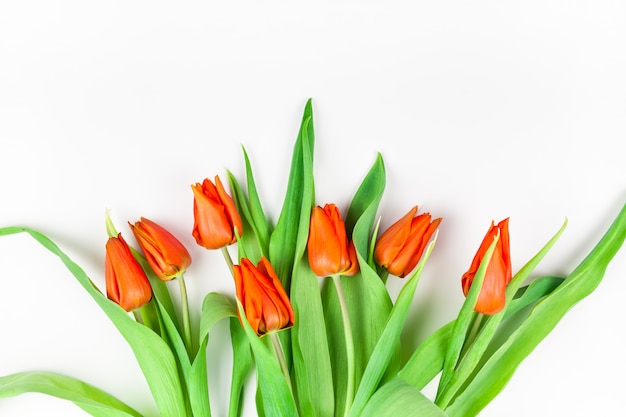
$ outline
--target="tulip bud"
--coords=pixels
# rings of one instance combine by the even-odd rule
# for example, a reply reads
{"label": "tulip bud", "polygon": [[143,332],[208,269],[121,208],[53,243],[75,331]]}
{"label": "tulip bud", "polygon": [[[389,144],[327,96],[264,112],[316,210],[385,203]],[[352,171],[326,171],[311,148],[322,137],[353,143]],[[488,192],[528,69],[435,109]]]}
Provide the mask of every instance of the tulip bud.
{"label": "tulip bud", "polygon": [[129,225],[151,268],[160,279],[164,281],[168,281],[184,273],[186,269],[191,263],[191,258],[188,252],[181,242],[177,239],[168,231],[159,225],[148,219],[142,217],[140,221]]}
{"label": "tulip bud", "polygon": [[475,311],[488,315],[496,314],[504,308],[506,300],[506,287],[512,278],[512,273],[508,224],[509,220],[507,217],[497,225],[492,224],[484,238],[482,243],[477,252],[468,271],[462,277],[462,285],[464,294],[467,296],[477,271],[484,256],[495,238],[499,232],[499,237],[486,270],[486,272],[478,299],[475,307]]}
{"label": "tulip bud", "polygon": [[264,256],[255,268],[252,262],[245,258],[241,259],[241,264],[233,266],[233,272],[235,281],[237,297],[241,303],[247,319],[251,326],[260,337],[269,332],[284,329],[294,325],[294,313],[289,299],[281,283],[269,261]]}
{"label": "tulip bud", "polygon": [[404,216],[387,229],[378,239],[374,251],[374,258],[377,263],[382,266],[391,274],[403,278],[413,270],[419,261],[431,237],[436,230],[442,219],[438,218],[431,222],[431,216],[428,212],[415,217],[418,207],[415,206]]}
{"label": "tulip bud", "polygon": [[326,204],[324,208],[314,207],[311,215],[308,241],[307,245],[309,264],[314,273],[321,277],[336,275],[352,276],[360,270],[353,242],[348,242],[345,226],[338,209],[334,204]]}
{"label": "tulip bud", "polygon": [[191,186],[194,194],[194,219],[193,236],[198,244],[208,249],[219,249],[236,242],[237,237],[235,233],[241,235],[242,231],[242,222],[233,200],[226,192],[218,176],[216,176],[214,185],[209,179],[205,179],[202,184],[198,183]]}
{"label": "tulip bud", "polygon": [[141,307],[149,302],[152,297],[152,290],[148,279],[144,271],[135,259],[132,254],[129,247],[120,234],[116,237],[110,237],[106,244],[105,267],[105,274],[107,294],[108,298],[115,302],[127,311],[132,311]]}

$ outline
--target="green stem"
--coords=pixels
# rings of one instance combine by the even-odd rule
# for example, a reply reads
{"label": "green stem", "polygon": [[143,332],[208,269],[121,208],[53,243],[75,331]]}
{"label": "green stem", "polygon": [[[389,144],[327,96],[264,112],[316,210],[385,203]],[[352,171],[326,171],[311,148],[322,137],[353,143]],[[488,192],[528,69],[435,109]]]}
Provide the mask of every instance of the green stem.
{"label": "green stem", "polygon": [[139,309],[135,309],[137,310],[133,310],[132,312],[135,319],[138,323],[143,324],[143,320],[139,311]]}
{"label": "green stem", "polygon": [[348,416],[353,401],[355,386],[355,359],[354,344],[348,309],[344,293],[341,284],[340,275],[333,275],[332,278],[336,288],[342,315],[345,341],[346,346],[347,378],[346,401],[344,411],[344,416]]}
{"label": "green stem", "polygon": [[141,322],[147,327],[151,328],[156,334],[161,335],[161,326],[159,322],[158,314],[158,308],[155,303],[156,303],[154,296],[151,301],[138,309],[139,316],[141,317]]}
{"label": "green stem", "polygon": [[181,303],[183,322],[184,339],[187,349],[191,359],[192,347],[192,343],[191,328],[189,311],[188,300],[187,292],[185,282],[182,274],[177,277],[179,284]]}
{"label": "green stem", "polygon": [[232,275],[233,275],[233,262],[229,252],[228,251],[227,246],[225,246],[221,248],[221,251]]}
{"label": "green stem", "polygon": [[290,389],[292,389],[292,385],[290,376],[286,360],[284,353],[278,334],[275,330],[269,333],[271,341],[282,371],[288,384]]}

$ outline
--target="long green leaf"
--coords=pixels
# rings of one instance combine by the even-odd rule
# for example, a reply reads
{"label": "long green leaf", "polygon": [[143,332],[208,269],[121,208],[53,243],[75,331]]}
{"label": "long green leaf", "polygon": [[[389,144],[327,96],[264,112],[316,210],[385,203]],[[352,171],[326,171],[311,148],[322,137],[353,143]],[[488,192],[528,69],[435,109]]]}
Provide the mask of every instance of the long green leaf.
{"label": "long green leaf", "polygon": [[[437,330],[421,343],[398,374],[398,376],[417,388],[421,390],[442,371],[445,356],[455,322],[451,321]],[[507,319],[522,309],[536,302],[550,293],[563,282],[562,278],[547,276],[535,279],[530,285],[521,288],[507,309],[503,320],[505,324]]]}
{"label": "long green leaf", "polygon": [[425,251],[422,258],[415,269],[408,278],[407,282],[400,292],[396,301],[392,309],[388,320],[383,332],[369,360],[356,394],[349,415],[351,417],[359,417],[365,406],[372,396],[378,386],[389,363],[396,349],[409,310],[424,266],[427,261],[436,241],[434,239],[428,246]]}
{"label": "long green leaf", "polygon": [[242,305],[238,301],[238,307],[242,323],[253,353],[257,372],[258,387],[262,397],[262,406],[266,417],[296,417],[298,414],[295,401],[288,383],[281,369],[276,357],[256,334],[247,320]]}
{"label": "long green leaf", "polygon": [[[345,220],[347,232],[352,238],[359,256],[360,272],[352,277],[341,277],[341,283],[348,307],[354,340],[359,341],[354,345],[355,363],[355,383],[358,384],[376,344],[383,330],[392,306],[391,298],[380,277],[367,262],[371,235],[377,210],[385,187],[385,169],[382,157],[379,153],[375,161],[360,185],[351,201]],[[326,281],[323,286],[323,304],[335,384],[336,414],[344,410],[347,394],[347,374],[345,353],[346,349],[344,337],[342,315],[334,285],[328,285]]]}
{"label": "long green leaf", "polygon": [[446,414],[416,388],[405,381],[400,379],[394,379],[380,388],[371,398],[360,417],[446,417]]}
{"label": "long green leaf", "polygon": [[30,392],[38,392],[74,402],[79,407],[96,417],[143,417],[139,413],[121,401],[107,393],[89,384],[67,376],[52,373],[40,372],[23,372],[6,376],[0,378],[0,397],[8,397]]}
{"label": "long green leaf", "polygon": [[231,172],[227,172],[234,202],[237,209],[241,216],[243,230],[239,232],[242,234],[238,239],[239,258],[247,257],[253,262],[257,263],[264,254],[262,250],[262,242],[260,238],[246,197],[242,189],[237,180]]}
{"label": "long green leaf", "polygon": [[104,311],[127,341],[132,349],[143,372],[162,417],[181,417],[187,415],[183,393],[175,359],[168,345],[156,334],[151,330],[135,321],[119,306],[105,297],[97,288],[82,269],[74,262],[50,239],[38,231],[23,227],[7,227],[0,229],[0,236],[26,232],[46,248],[61,259],[64,264]]}
{"label": "long green leaf", "polygon": [[[243,409],[243,402],[245,383],[254,366],[250,345],[245,332],[238,318],[230,318],[230,327],[231,341],[233,352],[233,359],[232,374],[228,417],[241,417]],[[261,416],[261,412],[259,412],[259,417]]]}
{"label": "long green leaf", "polygon": [[626,204],[621,211],[602,239],[574,271],[551,293],[536,305],[527,318],[490,358],[462,392],[446,410],[451,417],[474,417],[501,391],[519,365],[552,330],[571,307],[591,293],[601,281],[608,265],[620,248],[626,238]]}
{"label": "long green leaf", "polygon": [[472,344],[468,347],[463,346],[465,353],[450,376],[445,385],[440,385],[440,394],[437,398],[437,404],[443,407],[448,404],[468,378],[473,374],[480,361],[484,361],[483,357],[485,352],[492,343],[492,340],[498,331],[501,322],[506,315],[507,307],[510,305],[520,286],[554,245],[565,229],[567,222],[566,220],[556,234],[539,250],[540,251],[518,271],[507,286],[506,291],[506,301],[505,308],[497,314],[489,316],[477,315],[482,321],[480,329],[475,339],[469,342]]}
{"label": "long green leaf", "polygon": [[458,315],[454,325],[444,362],[441,376],[435,401],[438,405],[445,404],[448,399],[446,396],[449,392],[448,387],[453,376],[458,363],[462,356],[462,350],[467,344],[467,338],[471,327],[480,316],[474,310],[477,301],[483,284],[488,265],[500,235],[497,235],[485,253],[483,258],[476,273],[472,284]]}
{"label": "long green leaf", "polygon": [[276,227],[271,235],[269,248],[270,260],[285,289],[289,292],[290,286],[290,279],[296,259],[296,247],[301,214],[304,189],[304,181],[305,169],[303,159],[303,137],[307,136],[308,152],[313,156],[314,142],[313,117],[311,100],[308,100],[304,110],[301,127],[294,147],[286,195]]}
{"label": "long green leaf", "polygon": [[328,417],[334,416],[334,402],[333,381],[328,342],[326,332],[318,278],[310,269],[303,256],[296,266],[292,279],[292,290],[291,297],[297,320],[291,331],[292,337],[295,383],[297,389],[299,406],[302,414],[307,416]]}
{"label": "long green leaf", "polygon": [[215,323],[223,319],[231,317],[237,317],[236,305],[223,294],[212,292],[205,296],[202,306],[199,337],[200,343],[200,348],[193,361],[186,377],[191,406],[194,416],[201,417],[210,417],[211,413],[210,407],[208,381],[207,368],[206,350],[209,338],[209,332]]}

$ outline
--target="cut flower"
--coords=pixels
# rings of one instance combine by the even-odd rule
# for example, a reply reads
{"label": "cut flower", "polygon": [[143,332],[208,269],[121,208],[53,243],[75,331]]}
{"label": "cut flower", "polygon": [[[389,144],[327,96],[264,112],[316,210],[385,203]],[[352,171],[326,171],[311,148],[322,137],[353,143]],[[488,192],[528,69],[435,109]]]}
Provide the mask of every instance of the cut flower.
{"label": "cut flower", "polygon": [[472,284],[476,273],[485,254],[496,236],[500,235],[487,268],[479,297],[475,306],[475,311],[489,315],[498,313],[504,308],[506,300],[506,287],[511,280],[512,276],[509,235],[509,217],[496,224],[492,223],[479,248],[473,260],[469,269],[462,277],[462,285],[464,294],[467,295]]}
{"label": "cut flower", "polygon": [[164,281],[168,281],[184,273],[187,268],[191,263],[191,258],[189,253],[182,243],[168,231],[164,228],[151,220],[141,217],[141,220],[132,225],[129,221],[129,225],[151,268],[159,278]]}
{"label": "cut flower", "polygon": [[397,276],[403,278],[413,270],[419,261],[430,239],[443,219],[439,218],[431,222],[431,216],[428,212],[415,217],[418,207],[414,206],[408,213],[391,226],[379,237],[374,250],[374,258],[377,263],[386,269],[389,273]]}
{"label": "cut flower", "polygon": [[152,290],[148,279],[144,271],[133,256],[128,245],[119,233],[117,237],[110,237],[106,244],[105,267],[105,275],[107,294],[108,298],[115,302],[127,311],[132,311],[137,309],[148,303],[152,297]]}
{"label": "cut flower", "polygon": [[314,273],[321,277],[336,275],[350,276],[356,274],[359,269],[354,242],[348,242],[345,225],[338,208],[333,204],[326,204],[323,208],[319,206],[314,207],[311,214],[309,234],[307,247],[309,264]]}
{"label": "cut flower", "polygon": [[269,260],[263,257],[256,267],[248,258],[243,258],[240,265],[234,265],[233,269],[237,298],[241,303],[247,319],[254,331],[260,336],[270,332],[292,327],[294,323],[294,312],[289,299]]}
{"label": "cut flower", "polygon": [[192,234],[198,244],[208,249],[218,249],[235,243],[236,239],[236,234],[242,234],[242,222],[239,214],[236,209],[235,204],[232,198],[225,190],[218,176],[215,176],[215,184],[208,179],[205,179],[202,184],[198,183],[191,186],[194,194],[194,225]]}

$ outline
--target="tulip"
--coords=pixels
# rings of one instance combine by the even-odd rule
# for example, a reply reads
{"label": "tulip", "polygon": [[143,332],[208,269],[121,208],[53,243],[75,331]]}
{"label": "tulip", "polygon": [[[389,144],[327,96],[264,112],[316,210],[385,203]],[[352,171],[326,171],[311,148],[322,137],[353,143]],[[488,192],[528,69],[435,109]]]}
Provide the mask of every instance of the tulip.
{"label": "tulip", "polygon": [[188,252],[181,242],[168,231],[151,220],[142,217],[140,221],[136,222],[133,226],[129,221],[129,225],[151,268],[160,279],[164,281],[168,281],[183,274],[191,262],[191,258]]}
{"label": "tulip", "polygon": [[323,277],[337,275],[352,276],[360,270],[353,241],[348,243],[345,226],[338,209],[334,204],[326,204],[324,208],[314,207],[311,215],[308,242],[308,259],[311,268],[316,275]]}
{"label": "tulip", "polygon": [[233,272],[235,281],[237,298],[241,303],[247,319],[254,331],[260,336],[264,334],[294,326],[294,312],[289,299],[268,258],[262,257],[256,268],[250,260],[243,258],[240,265],[234,265]]}
{"label": "tulip", "polygon": [[125,311],[132,311],[137,309],[148,303],[152,297],[152,290],[146,274],[139,264],[133,256],[127,244],[119,233],[116,237],[110,237],[106,244],[105,267],[105,274],[107,294],[108,298],[120,305]]}
{"label": "tulip", "polygon": [[415,206],[404,216],[387,229],[378,239],[374,252],[374,258],[377,263],[385,268],[389,273],[397,276],[403,278],[413,270],[419,261],[431,237],[436,230],[442,219],[438,218],[431,222],[431,216],[428,212],[415,217],[418,207]]}
{"label": "tulip", "polygon": [[194,219],[193,236],[198,244],[208,249],[219,249],[236,242],[237,234],[242,234],[242,222],[233,200],[226,192],[218,176],[216,176],[214,185],[209,179],[205,179],[202,184],[198,183],[191,186],[194,194]]}
{"label": "tulip", "polygon": [[475,256],[469,269],[462,277],[462,285],[464,294],[467,296],[477,271],[486,252],[495,238],[499,233],[499,237],[486,270],[486,272],[479,296],[474,310],[481,313],[490,315],[498,313],[504,308],[506,300],[506,287],[512,278],[508,223],[508,217],[496,225],[492,222],[491,226],[484,238],[482,243]]}

